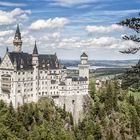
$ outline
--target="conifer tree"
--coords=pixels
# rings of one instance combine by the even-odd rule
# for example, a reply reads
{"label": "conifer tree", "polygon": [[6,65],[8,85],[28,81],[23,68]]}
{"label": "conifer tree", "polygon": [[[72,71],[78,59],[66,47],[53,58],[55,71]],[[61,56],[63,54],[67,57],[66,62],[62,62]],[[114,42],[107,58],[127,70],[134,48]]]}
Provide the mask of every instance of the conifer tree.
{"label": "conifer tree", "polygon": [[[134,35],[125,35],[122,39],[129,40],[133,41],[137,43],[138,47],[129,48],[125,50],[119,52],[126,54],[133,54],[137,53],[140,49],[140,39],[139,35],[140,31],[140,14],[136,17],[129,18],[120,22],[119,25],[121,25],[129,28],[130,29],[131,29],[137,33]],[[135,67],[134,65],[131,69],[127,70],[123,76],[122,83],[122,88],[124,89],[128,89],[128,88],[135,91],[136,89],[136,91],[140,91],[140,60]]]}

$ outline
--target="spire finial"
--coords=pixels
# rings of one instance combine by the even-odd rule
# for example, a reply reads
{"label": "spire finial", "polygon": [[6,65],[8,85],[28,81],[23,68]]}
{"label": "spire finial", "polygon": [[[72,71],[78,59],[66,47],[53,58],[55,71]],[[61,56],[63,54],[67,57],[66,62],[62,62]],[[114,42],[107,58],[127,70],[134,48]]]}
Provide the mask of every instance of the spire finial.
{"label": "spire finial", "polygon": [[17,26],[14,38],[13,43],[15,47],[15,52],[21,52],[22,48],[21,49],[22,44],[21,35],[19,27],[19,24],[17,24]]}
{"label": "spire finial", "polygon": [[33,54],[38,54],[37,44],[36,43],[36,39],[35,41],[35,46],[34,44]]}
{"label": "spire finial", "polygon": [[15,38],[18,37],[16,38],[21,39],[21,35],[20,31],[19,24],[17,24],[16,32],[15,34]]}
{"label": "spire finial", "polygon": [[8,46],[6,49],[6,52],[9,52]]}

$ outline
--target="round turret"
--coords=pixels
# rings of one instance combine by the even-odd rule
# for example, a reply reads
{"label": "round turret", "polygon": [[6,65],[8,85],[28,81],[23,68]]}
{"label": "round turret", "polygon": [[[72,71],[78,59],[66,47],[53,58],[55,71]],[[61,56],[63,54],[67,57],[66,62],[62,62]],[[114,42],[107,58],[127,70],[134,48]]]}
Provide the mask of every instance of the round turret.
{"label": "round turret", "polygon": [[81,64],[87,64],[88,59],[88,55],[84,52],[83,53],[80,57],[81,59]]}

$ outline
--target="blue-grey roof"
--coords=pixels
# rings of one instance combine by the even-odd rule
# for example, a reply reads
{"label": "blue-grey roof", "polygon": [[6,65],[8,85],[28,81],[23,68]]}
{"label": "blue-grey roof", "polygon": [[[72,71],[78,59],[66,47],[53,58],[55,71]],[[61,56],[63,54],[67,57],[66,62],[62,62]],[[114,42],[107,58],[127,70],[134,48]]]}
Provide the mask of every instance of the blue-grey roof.
{"label": "blue-grey roof", "polygon": [[33,54],[38,54],[38,48],[37,50],[36,40],[35,42],[34,49],[33,50]]}
{"label": "blue-grey roof", "polygon": [[72,81],[87,81],[87,77],[72,77]]}
{"label": "blue-grey roof", "polygon": [[[31,69],[33,68],[32,63],[32,54],[25,53],[21,52],[20,53],[14,52],[9,52],[9,56],[11,60],[11,61],[14,65],[14,61],[16,61],[17,67],[17,69],[21,69],[20,66],[23,65],[23,69]],[[39,69],[59,69],[60,65],[56,55],[50,55],[40,54],[39,56],[38,54],[39,64]]]}
{"label": "blue-grey roof", "polygon": [[88,56],[84,51],[83,54],[82,53],[81,57],[88,57]]}

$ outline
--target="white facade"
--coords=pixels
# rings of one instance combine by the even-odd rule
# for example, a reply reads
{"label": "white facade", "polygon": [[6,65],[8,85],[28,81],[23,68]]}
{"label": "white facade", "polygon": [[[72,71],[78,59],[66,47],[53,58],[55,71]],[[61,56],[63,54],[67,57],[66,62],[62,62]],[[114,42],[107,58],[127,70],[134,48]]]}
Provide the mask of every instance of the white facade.
{"label": "white facade", "polygon": [[[82,105],[77,103],[76,103],[78,98],[88,94],[88,88],[89,70],[89,66],[87,63],[87,58],[86,56],[86,61],[85,63],[82,57],[81,59],[81,63],[79,66],[79,77],[68,77],[66,68],[61,66],[57,58],[56,54],[52,55],[46,55],[38,54],[36,43],[35,44],[34,49],[32,54],[21,52],[21,47],[17,42],[17,44],[16,48],[14,52],[8,52],[8,49],[0,65],[0,99],[4,100],[7,104],[8,103],[12,102],[13,106],[16,108],[20,105],[25,104],[23,103],[37,102],[39,98],[47,96],[53,98],[55,103],[59,106],[62,107],[66,104],[67,111],[69,111],[73,113],[74,108],[72,108],[71,109],[70,104],[74,107],[75,107],[76,104],[82,107]],[[21,38],[18,38],[18,32],[15,33],[17,34],[16,38],[21,44]],[[69,103],[65,102],[65,99],[69,101]],[[20,48],[17,47],[19,46]],[[82,104],[82,99],[81,102]]]}

